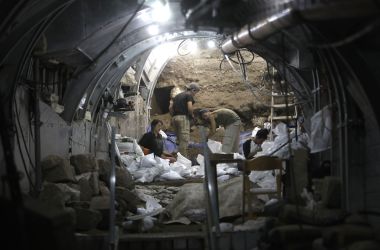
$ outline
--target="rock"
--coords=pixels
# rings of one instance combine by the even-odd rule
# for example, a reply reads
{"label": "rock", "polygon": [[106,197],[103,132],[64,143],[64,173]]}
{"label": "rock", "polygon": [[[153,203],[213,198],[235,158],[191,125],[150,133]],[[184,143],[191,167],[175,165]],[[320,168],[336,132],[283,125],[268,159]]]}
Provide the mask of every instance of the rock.
{"label": "rock", "polygon": [[345,223],[348,224],[366,225],[368,226],[369,225],[368,218],[364,215],[355,213],[350,215],[345,219]]}
{"label": "rock", "polygon": [[91,199],[90,208],[96,210],[102,210],[109,209],[110,207],[110,197],[106,196],[96,196]]}
{"label": "rock", "polygon": [[338,209],[331,209],[321,208],[313,210],[308,209],[304,207],[298,207],[298,213],[296,205],[288,204],[284,206],[282,217],[289,221],[295,222],[299,221],[313,225],[326,226],[335,224],[343,221],[346,215],[345,211]]}
{"label": "rock", "polygon": [[323,179],[323,183],[321,193],[322,202],[323,206],[327,207],[328,208],[340,208],[341,206],[340,201],[341,200],[336,198],[341,196],[341,181],[336,177],[328,176]]}
{"label": "rock", "polygon": [[80,193],[79,191],[72,188],[65,184],[59,183],[60,184],[52,183],[45,183],[41,192],[39,196],[39,200],[48,204],[55,207],[64,208],[66,203],[72,201],[79,201],[80,199]]}
{"label": "rock", "polygon": [[56,155],[50,155],[48,156],[42,160],[41,165],[42,173],[42,177],[45,181],[57,183],[58,182],[70,182],[74,181],[74,175],[73,170],[68,161],[68,160]]}
{"label": "rock", "polygon": [[269,240],[272,244],[273,249],[282,249],[285,245],[287,249],[311,249],[313,241],[321,236],[321,230],[320,228],[307,225],[303,225],[301,229],[299,225],[286,225],[282,226],[276,227],[269,232]]}
{"label": "rock", "polygon": [[100,191],[99,184],[99,173],[96,171],[93,172],[92,171],[90,177],[89,182],[90,186],[93,192],[93,195],[99,195]]}
{"label": "rock", "polygon": [[93,155],[89,154],[77,154],[79,155],[74,155],[70,157],[70,164],[74,166],[76,174],[81,174],[94,171],[98,169],[96,160],[95,159]]}
{"label": "rock", "polygon": [[127,189],[120,187],[116,187],[116,200],[119,202],[123,201],[124,202],[127,204],[124,207],[126,210],[134,213],[137,211],[137,205],[142,204],[143,204],[143,201],[134,193]]}
{"label": "rock", "polygon": [[376,241],[360,241],[352,244],[346,249],[349,250],[376,250],[380,249],[380,243]]}
{"label": "rock", "polygon": [[[97,171],[93,172],[89,172],[79,175],[75,176],[75,179],[79,182],[83,179],[84,179],[88,182],[88,186],[90,187],[91,192],[91,196],[94,196],[99,195],[100,190],[99,189],[99,181],[98,177],[99,175]],[[85,181],[82,181],[82,185],[83,183]]]}
{"label": "rock", "polygon": [[[125,167],[120,167],[116,166],[115,170],[116,180],[116,186],[120,186],[129,189],[134,189],[135,186],[132,175],[130,173]],[[98,159],[99,171],[99,179],[104,182],[109,186],[109,177],[111,169],[111,162],[106,160]]]}
{"label": "rock", "polygon": [[93,195],[93,190],[91,188],[89,181],[85,178],[81,178],[78,183],[80,187],[80,200],[83,201],[91,201],[91,199]]}
{"label": "rock", "polygon": [[106,160],[100,159],[97,160],[97,161],[99,169],[99,179],[107,184],[108,187],[109,185],[109,175],[111,168],[111,162]]}
{"label": "rock", "polygon": [[99,181],[99,185],[100,195],[103,196],[110,196],[110,191],[106,185],[106,183],[102,181]]}
{"label": "rock", "polygon": [[340,225],[329,227],[324,230],[322,235],[323,237],[324,245],[329,248],[334,249],[338,249],[345,248],[355,242],[360,241],[374,240],[374,232],[372,228],[368,226],[347,224]]}
{"label": "rock", "polygon": [[76,215],[76,229],[79,230],[87,231],[88,230],[95,229],[100,221],[102,220],[102,214],[98,211],[90,209],[76,208],[75,207]]}
{"label": "rock", "polygon": [[122,167],[116,167],[115,172],[116,170],[116,186],[120,186],[129,189],[134,189],[134,183],[132,175],[130,173],[126,168]]}
{"label": "rock", "polygon": [[78,208],[89,209],[90,207],[90,202],[86,201],[74,201],[66,203],[67,206],[76,209],[74,208]]}

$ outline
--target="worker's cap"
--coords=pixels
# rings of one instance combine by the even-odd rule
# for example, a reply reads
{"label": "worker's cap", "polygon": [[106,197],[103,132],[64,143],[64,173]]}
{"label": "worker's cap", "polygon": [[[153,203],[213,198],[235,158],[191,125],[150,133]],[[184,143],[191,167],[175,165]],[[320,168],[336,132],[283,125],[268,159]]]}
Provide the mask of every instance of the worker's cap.
{"label": "worker's cap", "polygon": [[189,90],[201,91],[200,90],[199,84],[195,82],[192,82],[185,87]]}
{"label": "worker's cap", "polygon": [[209,110],[207,109],[203,109],[199,110],[199,115],[201,118],[203,114],[209,112]]}
{"label": "worker's cap", "polygon": [[267,139],[267,137],[269,133],[270,132],[266,129],[262,129],[258,130],[255,137],[257,138],[266,139]]}

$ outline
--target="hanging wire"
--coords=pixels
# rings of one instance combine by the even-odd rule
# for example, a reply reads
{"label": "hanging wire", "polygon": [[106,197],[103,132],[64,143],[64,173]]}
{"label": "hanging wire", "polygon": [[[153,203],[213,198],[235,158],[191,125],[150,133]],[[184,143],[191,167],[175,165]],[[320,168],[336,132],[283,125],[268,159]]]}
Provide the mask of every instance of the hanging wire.
{"label": "hanging wire", "polygon": [[179,44],[177,48],[177,54],[181,56],[185,56],[190,54],[191,52],[192,51],[188,51],[187,53],[182,54],[180,51],[180,50],[188,40],[189,39],[185,39],[183,40],[179,43]]}
{"label": "hanging wire", "polygon": [[[16,118],[17,123],[16,127],[15,125],[16,130],[16,134],[17,138],[19,136],[18,133],[17,124],[20,130],[21,131],[19,131],[21,135],[24,148],[29,160],[30,164],[34,170],[35,168],[35,167],[31,158],[30,154],[28,150],[28,146],[27,146],[25,137],[21,126],[19,110],[18,109],[18,105],[16,99],[16,95],[14,95],[14,99],[13,100],[15,109],[14,110],[14,114]],[[21,146],[21,144],[18,145]]]}
{"label": "hanging wire", "polygon": [[14,127],[15,129],[16,138],[17,142],[17,146],[19,153],[20,154],[23,167],[29,183],[35,193],[37,189],[33,182],[29,172],[27,168],[27,165],[21,147],[21,143],[19,133],[21,133],[23,144],[25,151],[27,154],[31,166],[35,171],[35,167],[33,163],[27,147],[25,139],[24,134],[22,131],[21,124],[20,122],[18,108],[17,109],[16,93],[14,96],[14,108],[15,106],[14,112],[17,122]]}
{"label": "hanging wire", "polygon": [[[251,92],[254,96],[255,97],[257,102],[266,107],[267,107],[271,106],[260,101],[260,97],[256,95],[257,90],[247,78],[246,69],[246,65],[249,63],[245,62],[244,56],[243,58],[241,54],[242,53],[237,53],[237,59],[238,57],[237,65],[238,63],[240,67],[240,71],[236,69],[232,63],[230,56],[229,57],[226,53],[224,56],[224,59],[221,61],[220,66],[225,59],[229,64],[233,71],[239,75],[242,79],[244,84],[249,88]],[[251,63],[252,61],[248,62]]]}

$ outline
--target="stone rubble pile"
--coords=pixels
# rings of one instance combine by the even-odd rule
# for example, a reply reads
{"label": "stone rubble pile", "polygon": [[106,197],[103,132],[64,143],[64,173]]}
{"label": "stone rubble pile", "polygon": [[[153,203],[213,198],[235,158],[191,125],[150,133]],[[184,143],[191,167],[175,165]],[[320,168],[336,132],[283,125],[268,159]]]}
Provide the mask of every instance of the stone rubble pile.
{"label": "stone rubble pile", "polygon": [[[111,164],[110,161],[95,158],[90,154],[71,155],[70,160],[68,160],[56,155],[47,156],[41,163],[43,181],[43,187],[39,196],[39,200],[50,206],[64,210],[70,213],[72,218],[73,223],[78,231],[85,231],[93,229],[108,229],[109,223],[110,195],[109,185]],[[133,177],[125,167],[116,166],[116,221],[121,225],[127,215],[137,213],[137,207],[145,203],[137,195],[135,188]]]}

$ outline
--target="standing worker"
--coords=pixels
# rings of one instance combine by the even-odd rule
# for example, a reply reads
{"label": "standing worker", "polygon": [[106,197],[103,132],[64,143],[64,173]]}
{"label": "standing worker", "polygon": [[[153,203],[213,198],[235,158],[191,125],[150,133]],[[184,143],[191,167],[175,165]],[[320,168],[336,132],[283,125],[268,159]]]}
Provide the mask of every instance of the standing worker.
{"label": "standing worker", "polygon": [[225,130],[222,145],[222,151],[225,153],[233,153],[239,151],[240,133],[240,129],[241,123],[240,117],[233,111],[225,108],[221,108],[211,112],[207,109],[203,109],[199,111],[201,119],[208,123],[210,130],[209,137],[213,135],[216,131],[216,127],[223,126]]}
{"label": "standing worker", "polygon": [[169,110],[172,117],[172,124],[175,130],[179,147],[179,151],[183,156],[188,157],[187,149],[190,138],[190,120],[194,119],[193,109],[194,99],[195,94],[199,92],[200,88],[198,84],[193,82],[187,86],[187,90],[179,94],[174,97],[173,101],[170,102]]}

